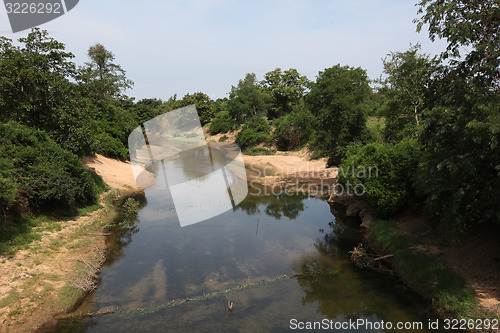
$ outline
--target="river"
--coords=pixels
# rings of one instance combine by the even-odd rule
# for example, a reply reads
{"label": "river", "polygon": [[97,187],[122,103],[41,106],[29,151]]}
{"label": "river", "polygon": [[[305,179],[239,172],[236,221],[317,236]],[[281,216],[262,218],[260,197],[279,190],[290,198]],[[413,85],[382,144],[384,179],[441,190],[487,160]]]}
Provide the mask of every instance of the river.
{"label": "river", "polygon": [[[361,232],[355,221],[348,220],[339,213],[333,215],[326,200],[301,194],[263,194],[261,189],[251,189],[246,199],[233,209],[203,222],[183,227],[179,224],[171,195],[159,186],[155,186],[134,197],[141,202],[141,207],[137,215],[132,218],[123,215],[110,230],[108,259],[101,272],[99,285],[70,316],[57,320],[41,328],[38,332],[281,332],[320,323],[326,328],[343,327],[342,332],[395,332],[386,327],[400,323],[422,323],[424,332],[429,319],[434,319],[427,304],[394,278],[359,269],[350,261],[349,251],[361,241]],[[352,322],[361,323],[368,326],[353,327]],[[414,332],[414,329],[403,330],[396,332]],[[82,316],[91,312],[93,316]],[[227,309],[232,302],[232,310]]]}

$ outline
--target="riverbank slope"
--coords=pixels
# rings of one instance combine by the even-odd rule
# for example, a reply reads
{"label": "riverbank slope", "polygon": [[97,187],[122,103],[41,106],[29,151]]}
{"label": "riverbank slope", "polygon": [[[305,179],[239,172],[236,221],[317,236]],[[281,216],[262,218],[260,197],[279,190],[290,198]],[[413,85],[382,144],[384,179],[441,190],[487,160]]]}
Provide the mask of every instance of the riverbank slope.
{"label": "riverbank slope", "polygon": [[[82,211],[80,217],[71,219],[62,217],[57,219],[39,218],[32,230],[35,240],[14,254],[0,254],[0,332],[32,332],[56,315],[70,310],[80,298],[95,287],[100,267],[105,260],[106,248],[106,225],[112,222],[116,213],[112,203],[120,197],[142,190],[135,183],[130,164],[98,155],[86,157],[81,160],[87,168],[94,169],[109,186],[110,190],[101,196],[100,204]],[[154,175],[150,174],[150,179],[154,182]]]}

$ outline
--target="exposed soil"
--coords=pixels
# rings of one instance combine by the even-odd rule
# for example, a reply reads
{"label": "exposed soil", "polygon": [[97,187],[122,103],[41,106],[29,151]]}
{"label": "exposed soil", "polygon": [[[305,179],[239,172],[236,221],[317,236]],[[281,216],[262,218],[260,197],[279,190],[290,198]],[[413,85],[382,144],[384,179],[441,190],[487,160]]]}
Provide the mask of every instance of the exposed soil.
{"label": "exposed soil", "polygon": [[306,192],[312,195],[324,196],[328,196],[335,181],[338,173],[338,168],[326,168],[326,159],[310,160],[310,152],[305,148],[300,151],[294,152],[276,152],[276,155],[253,156],[244,155],[244,160],[247,170],[247,176],[250,182],[250,186],[254,185],[255,183],[273,188],[273,190],[280,190]]}
{"label": "exposed soil", "polygon": [[[115,213],[113,207],[108,206],[71,221],[45,222],[34,231],[42,235],[41,240],[32,242],[28,249],[20,250],[10,258],[8,254],[0,255],[0,332],[32,332],[56,315],[70,310],[78,299],[95,286],[96,276],[105,257],[106,247],[105,240],[107,235],[104,230],[106,224],[111,221]],[[82,160],[86,166],[94,169],[114,191],[116,196],[142,190],[135,185],[130,164],[97,155],[93,157],[87,157]]]}

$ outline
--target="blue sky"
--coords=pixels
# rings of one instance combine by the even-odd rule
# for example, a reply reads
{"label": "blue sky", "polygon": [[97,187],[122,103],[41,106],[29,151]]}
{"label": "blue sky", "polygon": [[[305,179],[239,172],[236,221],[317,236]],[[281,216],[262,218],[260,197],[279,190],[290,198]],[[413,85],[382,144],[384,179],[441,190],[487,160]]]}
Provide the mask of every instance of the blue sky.
{"label": "blue sky", "polygon": [[[418,34],[412,21],[417,15],[416,0],[353,0],[345,1],[329,0],[270,0],[266,1],[216,0],[145,0],[141,1],[121,0],[80,0],[79,4],[67,14],[40,27],[49,31],[52,37],[66,44],[68,50],[75,54],[75,62],[80,65],[87,61],[86,50],[93,44],[100,43],[115,54],[117,63],[121,65],[135,85],[127,94],[138,99],[156,97],[165,100],[176,93],[179,98],[188,93],[203,91],[213,98],[225,97],[233,86],[249,72],[256,73],[259,80],[265,73],[279,67],[283,69],[294,68],[313,81],[320,70],[339,64],[365,68],[372,80],[382,75],[382,58],[391,51],[405,51],[411,44],[421,43],[423,51],[430,54],[437,54],[445,48],[444,41],[430,42],[425,31]],[[0,31],[3,36],[14,39],[25,36],[27,32],[12,34],[5,10],[0,8]]]}

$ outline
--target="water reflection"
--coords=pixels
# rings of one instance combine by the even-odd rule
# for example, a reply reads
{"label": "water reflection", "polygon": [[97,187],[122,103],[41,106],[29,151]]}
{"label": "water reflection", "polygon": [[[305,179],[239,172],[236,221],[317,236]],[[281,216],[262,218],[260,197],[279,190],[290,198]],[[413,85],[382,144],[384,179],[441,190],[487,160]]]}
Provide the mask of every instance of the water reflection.
{"label": "water reflection", "polygon": [[299,216],[300,212],[304,211],[305,207],[303,202],[308,196],[304,194],[296,193],[282,193],[278,195],[256,196],[251,193],[249,197],[234,209],[243,211],[249,215],[254,215],[260,213],[261,211],[259,207],[265,206],[264,210],[265,214],[279,220],[283,217],[294,220]]}
{"label": "water reflection", "polygon": [[[158,332],[162,331],[203,332],[229,331],[236,332],[279,332],[288,330],[292,318],[311,321],[330,319],[341,321],[351,318],[366,318],[396,321],[423,320],[428,316],[425,306],[412,294],[399,287],[396,281],[356,269],[349,259],[348,251],[359,241],[359,231],[347,221],[332,216],[325,201],[304,195],[288,196],[250,196],[238,207],[204,223],[181,228],[170,214],[173,204],[161,191],[150,189],[146,193],[147,201],[134,223],[125,223],[116,229],[113,256],[103,270],[99,288],[76,313],[114,307],[133,311],[128,315],[109,315],[81,320],[64,320],[39,332]],[[218,291],[229,291],[218,296],[152,311],[158,306],[185,299],[212,293]],[[254,288],[240,288],[248,283],[273,279],[274,283],[266,283]],[[235,303],[231,317],[227,315],[227,299]],[[278,278],[284,274],[296,274],[294,278]]]}
{"label": "water reflection", "polygon": [[[107,245],[109,253],[108,253],[105,266],[110,266],[124,255],[124,250],[132,241],[133,235],[139,232],[140,230],[139,220],[137,215],[127,216],[123,211],[119,211],[116,221],[107,229],[111,234],[107,239]],[[147,200],[144,193],[137,193],[130,196],[139,203],[139,210],[144,209],[147,205]]]}

